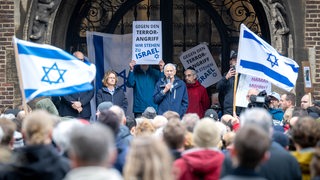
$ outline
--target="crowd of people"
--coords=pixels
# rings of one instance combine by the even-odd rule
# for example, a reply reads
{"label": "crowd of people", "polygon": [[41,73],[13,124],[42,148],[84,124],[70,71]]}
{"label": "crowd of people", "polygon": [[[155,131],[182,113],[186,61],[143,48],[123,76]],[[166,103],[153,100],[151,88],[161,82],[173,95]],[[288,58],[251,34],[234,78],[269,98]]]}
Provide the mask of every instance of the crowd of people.
{"label": "crowd of people", "polygon": [[[232,106],[234,97],[228,92],[234,89],[230,81],[234,81],[235,72],[233,67],[236,54],[232,54],[230,62],[230,69],[218,84],[218,91],[209,97],[205,87],[198,82],[196,70],[188,67],[184,72],[184,81],[176,75],[176,65],[159,61],[159,69],[148,65],[137,65],[134,60],[129,63],[130,70],[126,85],[134,90],[133,117],[126,115],[128,101],[122,89],[117,86],[117,73],[111,70],[107,71],[102,81],[104,86],[97,91],[97,121],[88,121],[91,115],[90,100],[95,96],[93,91],[79,93],[58,97],[45,97],[34,100],[27,108],[19,107],[4,110],[0,117],[0,179],[64,179],[68,180],[81,179],[170,180],[216,179],[231,180],[237,179],[274,180],[320,179],[320,103],[309,93],[302,97],[300,106],[296,106],[296,95],[289,92],[280,95],[276,91],[266,95],[253,88],[248,91],[247,98],[250,107],[235,111]],[[254,96],[264,96],[265,102],[253,102]],[[75,57],[86,62],[85,58],[81,52],[74,52]]]}

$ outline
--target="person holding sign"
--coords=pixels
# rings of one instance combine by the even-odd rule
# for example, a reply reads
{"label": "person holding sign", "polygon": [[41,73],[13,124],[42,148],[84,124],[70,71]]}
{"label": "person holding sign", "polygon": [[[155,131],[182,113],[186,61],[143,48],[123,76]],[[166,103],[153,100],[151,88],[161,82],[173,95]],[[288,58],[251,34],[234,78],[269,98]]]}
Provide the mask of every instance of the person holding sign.
{"label": "person holding sign", "polygon": [[155,85],[158,80],[162,77],[163,77],[163,73],[164,61],[159,61],[159,67],[160,71],[147,65],[142,64],[140,65],[136,65],[136,61],[132,60],[129,64],[130,70],[129,75],[128,73],[127,84],[126,82],[127,87],[133,88],[134,92],[133,112],[135,117],[140,117],[147,107],[151,106],[155,109],[157,109],[157,105],[153,102],[153,94]]}
{"label": "person holding sign", "polygon": [[193,68],[189,68],[184,72],[185,78],[185,80],[187,88],[189,104],[188,106],[187,113],[197,113],[201,119],[202,117],[203,119],[206,110],[208,109],[210,105],[210,101],[205,87],[201,85],[199,81],[197,80],[197,76],[196,72]]}
{"label": "person holding sign", "polygon": [[153,99],[156,104],[158,104],[158,114],[161,115],[167,111],[170,110],[179,113],[180,117],[181,117],[185,114],[188,107],[188,97],[186,85],[182,80],[175,76],[176,72],[176,68],[174,64],[168,63],[170,64],[165,65],[164,69],[164,73],[165,77],[161,78],[156,84],[154,92]]}

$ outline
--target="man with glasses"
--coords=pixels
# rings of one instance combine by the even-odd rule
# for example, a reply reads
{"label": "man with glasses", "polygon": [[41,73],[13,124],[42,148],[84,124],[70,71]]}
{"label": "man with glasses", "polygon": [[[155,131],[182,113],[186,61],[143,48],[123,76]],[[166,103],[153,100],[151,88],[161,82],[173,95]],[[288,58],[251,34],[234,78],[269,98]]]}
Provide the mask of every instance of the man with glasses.
{"label": "man with glasses", "polygon": [[200,118],[203,118],[204,116],[205,111],[209,108],[210,104],[210,101],[205,87],[201,85],[199,81],[197,80],[197,76],[196,72],[193,68],[189,68],[184,72],[186,85],[187,87],[188,97],[189,103],[188,108],[186,113],[197,113]]}

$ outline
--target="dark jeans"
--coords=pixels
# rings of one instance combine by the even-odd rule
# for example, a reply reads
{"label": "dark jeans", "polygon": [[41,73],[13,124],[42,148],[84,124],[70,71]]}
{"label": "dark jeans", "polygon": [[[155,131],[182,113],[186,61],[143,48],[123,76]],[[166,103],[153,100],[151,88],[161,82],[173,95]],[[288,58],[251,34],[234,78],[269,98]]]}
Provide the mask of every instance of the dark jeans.
{"label": "dark jeans", "polygon": [[137,118],[141,117],[142,115],[142,113],[134,113],[134,117]]}

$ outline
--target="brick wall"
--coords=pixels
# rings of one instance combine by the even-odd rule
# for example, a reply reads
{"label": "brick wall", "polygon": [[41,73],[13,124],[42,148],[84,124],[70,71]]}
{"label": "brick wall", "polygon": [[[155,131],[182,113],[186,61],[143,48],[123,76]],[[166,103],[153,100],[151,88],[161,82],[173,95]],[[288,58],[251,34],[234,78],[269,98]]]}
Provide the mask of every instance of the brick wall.
{"label": "brick wall", "polygon": [[[12,37],[15,31],[14,20],[14,0],[0,0],[0,110],[7,107],[11,107],[12,108],[15,102],[16,97],[19,97],[18,79],[17,79],[15,62],[14,61],[14,53],[12,43]],[[17,104],[20,102],[16,102]],[[15,95],[18,94],[18,96]]]}
{"label": "brick wall", "polygon": [[306,19],[305,26],[305,44],[307,48],[315,48],[315,52],[316,66],[315,73],[316,71],[314,82],[314,90],[316,97],[320,97],[320,0],[306,0],[306,14],[305,21]]}

